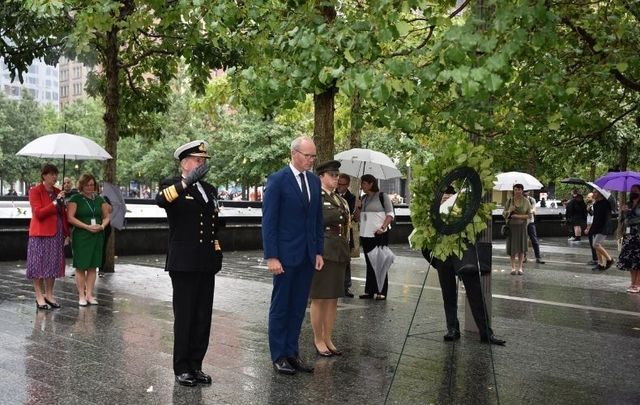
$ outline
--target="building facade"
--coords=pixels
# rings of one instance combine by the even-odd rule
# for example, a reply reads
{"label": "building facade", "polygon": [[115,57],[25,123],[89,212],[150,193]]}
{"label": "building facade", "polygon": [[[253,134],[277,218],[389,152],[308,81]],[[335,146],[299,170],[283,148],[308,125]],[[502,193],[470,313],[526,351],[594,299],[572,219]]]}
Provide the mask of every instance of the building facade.
{"label": "building facade", "polygon": [[23,74],[24,82],[21,84],[17,78],[12,82],[10,78],[10,73],[3,59],[0,57],[0,91],[6,95],[9,99],[18,100],[22,98],[27,93],[41,105],[50,105],[59,111],[59,87],[58,68],[53,66],[46,65],[43,61],[34,61],[29,67],[27,72]]}
{"label": "building facade", "polygon": [[81,63],[74,60],[69,60],[65,58],[61,58],[58,65],[59,73],[60,109],[64,109],[64,107],[78,99],[84,98],[86,96],[85,89],[88,74],[90,70],[89,68]]}

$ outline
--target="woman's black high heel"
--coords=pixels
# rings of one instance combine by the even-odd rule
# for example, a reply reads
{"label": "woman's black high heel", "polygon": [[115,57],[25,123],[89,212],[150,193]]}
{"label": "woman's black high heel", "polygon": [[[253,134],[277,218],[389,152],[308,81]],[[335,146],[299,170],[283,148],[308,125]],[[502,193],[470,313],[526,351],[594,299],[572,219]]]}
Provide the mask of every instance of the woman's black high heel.
{"label": "woman's black high heel", "polygon": [[334,349],[328,348],[329,351],[335,356],[342,356],[343,352],[337,349],[338,348]]}
{"label": "woman's black high heel", "polygon": [[333,355],[333,353],[329,350],[325,351],[321,351],[316,347],[315,347],[317,355],[321,356],[322,357],[332,357]]}
{"label": "woman's black high heel", "polygon": [[53,308],[57,309],[61,307],[59,303],[50,301],[46,298],[45,297],[45,302],[52,308]]}
{"label": "woman's black high heel", "polygon": [[51,309],[49,305],[47,304],[39,304],[36,300],[36,305],[38,310],[47,310]]}

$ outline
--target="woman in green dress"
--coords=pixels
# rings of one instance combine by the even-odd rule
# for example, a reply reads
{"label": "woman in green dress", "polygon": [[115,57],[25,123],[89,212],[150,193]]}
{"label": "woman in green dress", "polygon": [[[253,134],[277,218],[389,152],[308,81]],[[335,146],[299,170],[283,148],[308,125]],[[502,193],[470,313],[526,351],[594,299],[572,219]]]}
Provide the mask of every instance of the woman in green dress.
{"label": "woman in green dress", "polygon": [[527,227],[532,207],[528,199],[523,196],[523,184],[515,184],[513,187],[513,196],[507,202],[503,212],[503,216],[509,226],[509,234],[506,239],[506,249],[511,261],[511,275],[523,275],[523,259],[528,247],[528,240]]}
{"label": "woman in green dress", "polygon": [[310,294],[311,301],[310,314],[314,337],[314,344],[318,355],[328,357],[342,354],[335,346],[332,341],[332,333],[336,319],[338,298],[344,296],[344,280],[346,268],[350,261],[349,235],[350,219],[350,210],[347,202],[335,192],[338,181],[340,162],[334,160],[318,164],[316,171],[321,180],[323,205],[324,243],[324,265],[321,270],[314,273]]}
{"label": "woman in green dress", "polygon": [[97,186],[95,177],[89,174],[83,174],[78,181],[78,194],[73,195],[68,202],[68,222],[74,227],[71,234],[72,238],[73,266],[76,270],[76,283],[79,295],[79,306],[99,305],[94,295],[94,289],[96,278],[96,268],[100,266],[102,262],[104,231],[110,220],[109,215],[109,206],[101,196],[97,195],[96,190]]}

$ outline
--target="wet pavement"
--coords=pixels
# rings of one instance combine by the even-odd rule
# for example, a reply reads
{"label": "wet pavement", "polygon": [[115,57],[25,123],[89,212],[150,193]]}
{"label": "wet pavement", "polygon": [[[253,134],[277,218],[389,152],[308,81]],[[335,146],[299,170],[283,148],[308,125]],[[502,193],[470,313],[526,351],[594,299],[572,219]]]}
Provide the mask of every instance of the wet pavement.
{"label": "wet pavement", "polygon": [[[269,358],[266,322],[272,283],[258,251],[225,253],[225,267],[216,279],[212,334],[203,370],[213,375],[213,385],[188,388],[174,384],[172,368],[172,316],[170,279],[162,270],[164,256],[118,257],[116,273],[106,275],[97,281],[99,306],[78,307],[74,281],[69,275],[55,284],[60,310],[36,311],[32,286],[24,275],[25,262],[0,262],[0,404],[293,404],[342,403],[437,404],[625,404],[640,403],[640,294],[627,294],[628,274],[613,268],[603,272],[592,271],[585,263],[591,258],[587,242],[569,244],[565,239],[546,239],[541,242],[547,264],[527,263],[524,276],[511,276],[503,241],[494,241],[493,290],[493,327],[498,336],[508,341],[504,348],[479,343],[478,335],[467,331],[455,345],[441,340],[446,328],[436,271],[430,271],[410,332],[403,347],[427,270],[425,259],[405,246],[391,246],[398,257],[392,268],[387,302],[341,298],[333,342],[346,353],[340,357],[315,359],[309,318],[304,321],[301,343],[303,357],[315,363],[315,373],[286,376],[274,374]],[[364,282],[364,257],[352,261],[354,290],[361,294]],[[458,312],[462,322],[465,308],[461,305]],[[611,253],[616,246],[608,241]]]}

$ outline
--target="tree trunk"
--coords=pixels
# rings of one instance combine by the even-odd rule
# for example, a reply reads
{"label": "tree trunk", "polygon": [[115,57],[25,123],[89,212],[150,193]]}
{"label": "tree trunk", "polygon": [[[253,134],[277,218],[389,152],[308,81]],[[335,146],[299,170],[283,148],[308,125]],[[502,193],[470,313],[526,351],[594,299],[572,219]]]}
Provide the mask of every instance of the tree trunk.
{"label": "tree trunk", "polygon": [[335,86],[330,88],[319,94],[314,95],[314,141],[317,147],[317,162],[322,162],[333,159],[334,153],[334,101],[336,90]]}
{"label": "tree trunk", "polygon": [[362,144],[361,136],[364,123],[363,117],[361,109],[361,102],[360,95],[358,91],[356,91],[351,100],[350,128],[350,148],[360,148]]}
{"label": "tree trunk", "polygon": [[[334,102],[337,89],[334,82],[320,94],[314,94],[314,141],[316,145],[318,154],[316,162],[323,162],[334,158],[334,138],[335,134],[334,125]],[[335,20],[337,13],[334,5],[328,2],[320,4],[317,9],[324,19],[327,24],[331,25]]]}
{"label": "tree trunk", "polygon": [[[620,171],[626,171],[628,166],[629,154],[629,149],[627,143],[623,143],[619,149],[618,158],[618,166]],[[621,207],[626,201],[626,192],[619,192],[618,195],[618,202]]]}
{"label": "tree trunk", "polygon": [[[106,131],[105,136],[105,149],[113,158],[104,162],[104,177],[106,181],[116,185],[116,179],[117,149],[118,137],[118,124],[119,92],[118,81],[119,77],[118,56],[119,45],[118,44],[118,27],[113,27],[107,34],[107,41],[104,58],[104,63],[106,86],[106,90],[104,96],[105,110],[104,119]],[[105,254],[105,266],[100,270],[104,272],[114,272],[115,238],[115,232],[111,232],[106,245]]]}

